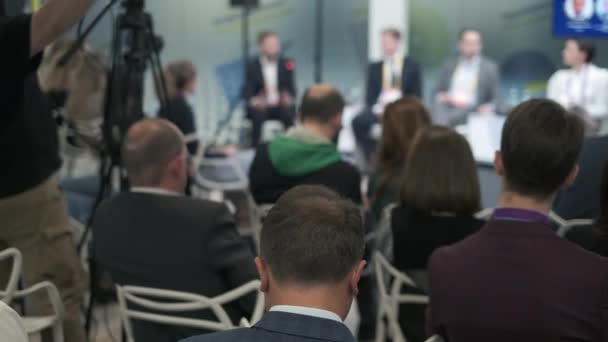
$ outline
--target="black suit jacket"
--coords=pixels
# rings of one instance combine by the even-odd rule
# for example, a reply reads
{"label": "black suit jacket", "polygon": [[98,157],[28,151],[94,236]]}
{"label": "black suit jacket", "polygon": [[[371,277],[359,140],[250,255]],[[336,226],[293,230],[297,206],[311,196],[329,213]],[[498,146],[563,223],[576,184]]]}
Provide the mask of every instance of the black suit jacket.
{"label": "black suit jacket", "polygon": [[410,208],[397,207],[392,211],[391,220],[391,226],[393,234],[394,262],[395,266],[402,271],[413,270],[426,270],[428,261],[433,251],[437,248],[455,243],[476,232],[486,223],[471,216],[440,216]]}
{"label": "black suit jacket", "polygon": [[509,221],[490,221],[481,231],[454,245],[437,250],[430,259],[431,309],[431,332],[448,338],[449,342],[472,341],[583,341],[608,342],[608,259],[592,254],[557,236],[549,226],[540,223]]}
{"label": "black suit jacket", "polygon": [[[236,231],[234,220],[225,205],[186,197],[138,193],[123,193],[103,203],[96,213],[93,226],[95,255],[104,268],[108,270],[116,284],[142,286],[196,293],[212,298],[257,278],[253,255]],[[193,330],[138,322],[134,321],[136,340],[147,341],[172,342],[201,332]],[[236,324],[243,317],[249,317],[255,304],[254,294],[228,307],[228,313]],[[193,314],[194,317],[209,318],[214,317],[209,311]]]}
{"label": "black suit jacket", "polygon": [[[242,91],[242,95],[246,102],[249,103],[250,99],[256,96],[265,89],[265,84],[260,57],[258,56],[249,61],[247,68],[247,78],[245,81]],[[280,57],[278,61],[278,84],[279,92],[287,91],[292,97],[296,98],[295,73],[295,64],[290,58]]]}
{"label": "black suit jacket", "polygon": [[563,218],[568,220],[578,218],[585,219],[598,218],[600,213],[600,188],[602,180],[602,175],[604,166],[608,160],[608,136],[588,137],[583,145],[578,161],[580,169],[577,178],[572,186],[560,192],[554,206],[554,211]]}
{"label": "black suit jacket", "polygon": [[[405,96],[410,95],[422,97],[422,76],[419,64],[410,57],[405,57],[402,70],[402,79],[401,83],[402,87],[402,94]],[[383,89],[383,61],[379,61],[370,64],[368,68],[366,103],[367,107],[371,108],[377,101]]]}

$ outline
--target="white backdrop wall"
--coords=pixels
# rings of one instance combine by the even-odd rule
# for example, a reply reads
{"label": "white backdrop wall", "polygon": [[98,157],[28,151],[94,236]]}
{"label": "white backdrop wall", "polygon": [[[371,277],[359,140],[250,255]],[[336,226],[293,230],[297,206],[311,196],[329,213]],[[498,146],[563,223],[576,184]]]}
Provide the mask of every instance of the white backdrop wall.
{"label": "white backdrop wall", "polygon": [[403,33],[403,43],[404,53],[408,54],[409,36],[409,0],[369,0],[369,51],[369,56],[371,61],[377,60],[382,58],[380,39],[380,34],[385,28],[390,27],[398,28]]}

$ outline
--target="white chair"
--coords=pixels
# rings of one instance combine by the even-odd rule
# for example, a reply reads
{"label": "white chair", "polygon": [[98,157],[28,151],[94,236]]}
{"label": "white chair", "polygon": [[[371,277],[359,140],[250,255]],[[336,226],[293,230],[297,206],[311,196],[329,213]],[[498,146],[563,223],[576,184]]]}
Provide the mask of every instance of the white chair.
{"label": "white chair", "polygon": [[22,256],[20,252],[15,248],[10,248],[0,252],[0,262],[8,262],[8,260],[12,259],[12,266],[11,271],[8,282],[6,286],[2,292],[0,292],[0,300],[7,304],[11,303],[17,290],[21,274],[22,264]]}
{"label": "white chair", "polygon": [[9,305],[13,300],[26,298],[35,293],[43,290],[47,292],[54,314],[42,316],[24,316],[22,320],[26,331],[30,336],[40,334],[43,330],[52,329],[53,341],[60,342],[64,342],[63,321],[65,313],[63,304],[58,290],[55,285],[48,281],[41,282],[23,290],[18,290],[18,283],[21,276],[22,266],[22,255],[16,248],[10,248],[0,253],[0,261],[7,260],[13,258],[13,263],[8,284],[4,290],[0,291],[0,297],[2,301]]}
{"label": "white chair", "polygon": [[594,225],[594,220],[590,219],[575,219],[567,221],[566,221],[564,225],[560,226],[557,232],[557,235],[563,238],[565,238],[567,233],[572,229],[576,227],[586,226],[590,227]]}
{"label": "white chair", "polygon": [[[382,342],[386,340],[387,336],[390,336],[394,342],[405,342],[407,341],[400,327],[398,317],[399,304],[429,304],[429,299],[427,295],[401,293],[402,289],[404,285],[414,287],[418,287],[409,277],[392,266],[381,253],[375,252],[374,259],[375,272],[380,298],[376,326],[376,342]],[[384,323],[386,318],[386,324]]]}
{"label": "white chair", "polygon": [[442,342],[446,341],[441,337],[442,336],[437,335],[433,336],[426,340],[426,342]]}
{"label": "white chair", "polygon": [[[260,282],[256,280],[248,283],[238,288],[216,297],[212,298],[190,293],[134,286],[117,286],[117,294],[121,318],[128,342],[134,342],[134,337],[131,319],[140,320],[162,324],[186,327],[212,331],[222,331],[237,328],[232,322],[223,306],[253,292],[257,293],[257,301],[252,317],[248,319],[241,320],[240,324],[245,327],[250,323],[255,324],[262,317],[264,308],[263,295],[259,290]],[[210,310],[215,316],[215,320],[196,319],[177,316],[175,314],[203,310]],[[128,303],[137,305],[140,309],[129,309]],[[152,313],[148,311],[161,312],[163,313]]]}

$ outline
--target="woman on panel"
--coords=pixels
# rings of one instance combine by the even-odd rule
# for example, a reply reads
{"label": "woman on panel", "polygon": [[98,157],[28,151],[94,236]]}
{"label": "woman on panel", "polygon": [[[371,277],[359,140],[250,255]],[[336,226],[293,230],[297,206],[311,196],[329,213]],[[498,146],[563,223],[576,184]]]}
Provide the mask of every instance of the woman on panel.
{"label": "woman on panel", "polygon": [[399,189],[401,185],[400,179],[403,172],[412,142],[417,132],[430,124],[430,115],[420,99],[414,96],[407,96],[388,105],[382,118],[382,136],[377,151],[374,171],[370,179],[368,194],[373,215],[377,220],[381,216],[382,210],[388,205],[397,201]]}

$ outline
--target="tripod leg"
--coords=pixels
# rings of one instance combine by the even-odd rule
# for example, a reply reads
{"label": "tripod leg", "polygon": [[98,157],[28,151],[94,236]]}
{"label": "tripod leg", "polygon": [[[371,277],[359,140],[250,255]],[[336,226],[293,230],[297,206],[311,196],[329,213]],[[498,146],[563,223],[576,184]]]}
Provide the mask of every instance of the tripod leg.
{"label": "tripod leg", "polygon": [[90,276],[89,293],[90,294],[89,301],[86,311],[85,322],[85,330],[88,336],[90,334],[94,308],[95,304],[95,300],[97,295],[97,269],[96,264],[92,256],[88,258]]}

